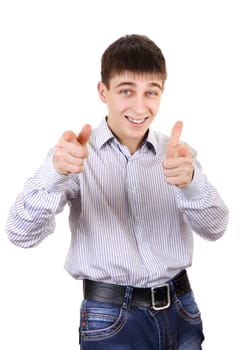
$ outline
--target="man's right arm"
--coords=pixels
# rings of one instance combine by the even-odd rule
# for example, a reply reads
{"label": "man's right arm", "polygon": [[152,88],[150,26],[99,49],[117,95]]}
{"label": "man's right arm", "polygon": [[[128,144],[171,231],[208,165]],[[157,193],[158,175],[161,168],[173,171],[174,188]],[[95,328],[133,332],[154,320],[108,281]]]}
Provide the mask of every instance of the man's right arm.
{"label": "man's right arm", "polygon": [[6,231],[11,242],[16,245],[25,248],[36,246],[54,231],[56,224],[55,219],[55,215],[61,212],[68,200],[78,195],[78,184],[74,180],[72,175],[65,176],[57,173],[53,165],[53,153],[50,153],[45,162],[33,177],[27,179],[22,192],[17,197],[9,212],[6,227]]}
{"label": "man's right arm", "polygon": [[78,135],[71,131],[64,132],[56,146],[49,154],[44,164],[37,172],[34,177],[28,179],[25,184],[23,191],[17,197],[15,202],[9,212],[6,229],[10,241],[16,245],[26,248],[36,246],[45,238],[54,231],[56,225],[55,220],[55,215],[62,211],[67,201],[77,197],[79,194],[78,174],[83,171],[84,161],[88,155],[87,144],[91,134],[91,129],[90,125],[86,124]]}

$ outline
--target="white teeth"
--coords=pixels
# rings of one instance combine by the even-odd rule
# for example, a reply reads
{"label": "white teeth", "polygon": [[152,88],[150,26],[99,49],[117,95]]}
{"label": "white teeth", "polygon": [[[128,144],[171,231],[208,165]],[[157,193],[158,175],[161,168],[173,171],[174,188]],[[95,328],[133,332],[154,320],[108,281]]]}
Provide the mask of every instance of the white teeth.
{"label": "white teeth", "polygon": [[128,118],[130,122],[137,124],[140,124],[144,122],[146,118],[140,119],[138,119]]}

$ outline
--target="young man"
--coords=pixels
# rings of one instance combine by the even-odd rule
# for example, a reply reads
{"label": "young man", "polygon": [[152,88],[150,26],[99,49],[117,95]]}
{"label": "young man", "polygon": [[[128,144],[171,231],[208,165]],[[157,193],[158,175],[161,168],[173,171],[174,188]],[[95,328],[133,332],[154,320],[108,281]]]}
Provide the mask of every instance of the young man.
{"label": "young man", "polygon": [[208,240],[215,240],[221,237],[227,228],[228,210],[217,191],[209,182],[196,158],[196,152],[180,140],[182,123],[177,121],[169,137],[151,130],[150,126],[158,112],[166,78],[166,65],[162,52],[152,40],[143,35],[128,35],[118,39],[107,48],[102,57],[101,68],[101,81],[98,85],[99,98],[107,105],[108,115],[94,131],[86,123],[78,136],[70,131],[64,132],[54,149],[50,151],[46,160],[33,177],[27,180],[23,192],[19,194],[10,211],[7,223],[7,232],[10,240],[15,244],[25,248],[35,246],[55,230],[55,215],[61,212],[67,203],[70,207],[70,228],[72,235],[71,243],[65,267],[74,278],[83,280],[84,294],[80,315],[80,347],[85,350],[139,349],[144,350],[159,349],[200,350],[204,338],[200,314],[185,270],[192,264],[193,244],[193,231]]}

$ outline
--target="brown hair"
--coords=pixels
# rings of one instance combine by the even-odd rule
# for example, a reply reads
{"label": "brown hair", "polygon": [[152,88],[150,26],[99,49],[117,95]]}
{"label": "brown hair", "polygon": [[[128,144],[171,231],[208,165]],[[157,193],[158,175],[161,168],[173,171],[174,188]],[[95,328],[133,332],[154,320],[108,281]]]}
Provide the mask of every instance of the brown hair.
{"label": "brown hair", "polygon": [[165,59],[159,47],[149,38],[147,36],[135,34],[126,35],[113,42],[103,53],[101,61],[101,79],[108,89],[109,87],[109,83],[114,74],[119,74],[125,71],[128,71],[136,73],[152,73],[161,74],[163,80],[166,80],[166,64]]}

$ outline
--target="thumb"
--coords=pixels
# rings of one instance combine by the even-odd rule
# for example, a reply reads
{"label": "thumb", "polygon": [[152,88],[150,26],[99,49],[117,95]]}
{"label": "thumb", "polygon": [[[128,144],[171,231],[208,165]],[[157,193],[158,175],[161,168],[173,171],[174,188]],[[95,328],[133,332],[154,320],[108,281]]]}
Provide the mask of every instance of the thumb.
{"label": "thumb", "polygon": [[183,125],[182,121],[177,121],[173,127],[171,133],[171,135],[169,139],[166,147],[166,151],[167,157],[175,157],[176,153],[178,153],[178,147],[180,144],[180,138],[183,126]]}
{"label": "thumb", "polygon": [[170,140],[169,138],[168,146],[173,147],[180,143],[180,138],[182,131],[183,125],[182,121],[177,121],[173,127],[171,133]]}
{"label": "thumb", "polygon": [[92,130],[90,125],[89,124],[85,124],[87,125],[84,125],[81,131],[78,136],[78,140],[81,145],[85,145],[88,141],[90,137],[91,133]]}

